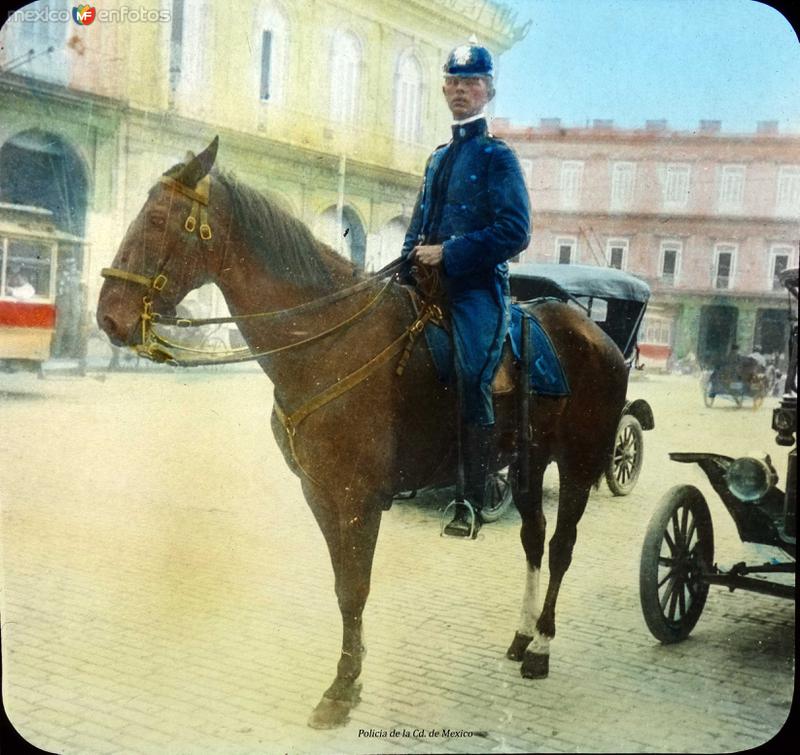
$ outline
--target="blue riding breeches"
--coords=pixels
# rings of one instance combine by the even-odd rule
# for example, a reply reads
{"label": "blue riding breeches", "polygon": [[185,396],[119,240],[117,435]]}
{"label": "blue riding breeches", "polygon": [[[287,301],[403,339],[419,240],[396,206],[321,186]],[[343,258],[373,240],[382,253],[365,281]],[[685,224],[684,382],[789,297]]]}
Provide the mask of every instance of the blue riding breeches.
{"label": "blue riding breeches", "polygon": [[491,385],[499,363],[510,319],[510,298],[502,295],[503,305],[499,305],[495,293],[488,290],[477,289],[459,292],[451,297],[449,302],[453,329],[454,355],[455,366],[461,397],[461,415],[464,422],[471,425],[490,426],[494,424],[494,416]]}

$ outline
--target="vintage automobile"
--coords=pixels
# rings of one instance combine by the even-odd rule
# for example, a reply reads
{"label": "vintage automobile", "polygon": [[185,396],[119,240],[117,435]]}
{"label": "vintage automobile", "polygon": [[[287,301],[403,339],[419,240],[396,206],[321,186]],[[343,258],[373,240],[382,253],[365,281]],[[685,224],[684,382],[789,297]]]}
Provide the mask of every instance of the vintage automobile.
{"label": "vintage automobile", "polygon": [[[650,295],[650,288],[644,281],[620,270],[595,266],[536,263],[514,263],[509,266],[512,298],[520,303],[544,297],[557,298],[583,310],[618,346],[630,368],[642,368],[637,363],[637,336]],[[642,467],[644,448],[644,431],[654,429],[653,411],[645,400],[637,399],[626,403],[618,427],[614,449],[609,459],[605,477],[610,490],[617,496],[627,495],[634,489]],[[508,481],[508,469],[490,476],[485,504],[480,513],[484,522],[493,522],[501,518],[512,502],[511,486]],[[414,497],[417,491],[409,491],[399,497],[405,499]]]}
{"label": "vintage automobile", "polygon": [[698,464],[732,517],[742,542],[774,547],[783,551],[787,559],[771,558],[768,563],[752,565],[740,561],[725,572],[714,562],[714,534],[709,506],[700,490],[693,485],[678,485],[669,490],[662,499],[649,524],[642,549],[640,565],[640,602],[645,621],[653,636],[665,644],[681,641],[689,635],[703,611],[710,585],[722,585],[731,590],[744,589],[779,597],[794,598],[796,585],[783,582],[773,575],[796,575],[796,511],[797,327],[798,269],[791,269],[781,274],[781,280],[793,299],[794,321],[790,336],[788,368],[780,405],[773,411],[772,424],[778,446],[789,447],[785,493],[777,487],[778,476],[770,458],[742,457],[737,459],[714,453],[673,453],[669,455],[676,462]]}
{"label": "vintage automobile", "polygon": [[[650,294],[649,286],[642,280],[615,268],[572,264],[525,263],[511,265],[511,292],[514,299],[521,302],[545,296],[555,297],[581,308],[617,345],[631,368],[642,368],[638,361],[637,336],[645,313]],[[643,462],[643,430],[654,429],[654,419],[651,407],[644,399],[637,399],[626,403],[618,426],[615,446],[606,471],[606,481],[613,494],[619,496],[628,495],[636,485]]]}

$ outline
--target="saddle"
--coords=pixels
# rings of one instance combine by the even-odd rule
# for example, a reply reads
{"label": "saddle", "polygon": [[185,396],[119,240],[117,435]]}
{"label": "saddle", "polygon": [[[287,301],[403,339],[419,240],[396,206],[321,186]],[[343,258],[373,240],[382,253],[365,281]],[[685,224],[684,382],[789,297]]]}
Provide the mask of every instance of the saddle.
{"label": "saddle", "polygon": [[[492,382],[492,395],[505,395],[514,392],[518,374],[522,366],[522,319],[526,317],[529,321],[530,352],[532,356],[529,371],[529,389],[540,395],[556,397],[569,395],[570,391],[567,379],[554,346],[535,315],[535,307],[550,299],[542,298],[521,305],[512,303],[509,332],[504,343],[499,364]],[[450,320],[446,317],[447,309],[443,304],[438,304],[445,315],[442,319],[431,319],[424,328],[425,339],[440,381],[449,385],[454,379],[452,334]],[[413,286],[404,286],[418,316],[429,300]]]}

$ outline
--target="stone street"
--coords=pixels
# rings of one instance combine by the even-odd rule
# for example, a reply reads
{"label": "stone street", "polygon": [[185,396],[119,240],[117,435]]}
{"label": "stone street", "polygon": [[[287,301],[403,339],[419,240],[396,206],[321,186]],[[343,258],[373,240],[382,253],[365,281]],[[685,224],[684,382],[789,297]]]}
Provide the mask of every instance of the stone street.
{"label": "stone street", "polygon": [[[712,588],[705,611],[689,640],[663,647],[647,632],[639,605],[639,558],[648,521],[661,496],[675,483],[697,484],[712,506],[718,563],[778,555],[739,543],[733,523],[697,467],[669,462],[667,451],[714,451],[732,456],[763,449],[771,453],[784,485],[787,451],[775,445],[769,422],[774,398],[757,411],[722,401],[704,408],[696,377],[634,376],[627,395],[651,402],[657,429],[645,434],[645,469],[632,495],[615,499],[603,483],[591,496],[559,602],[549,679],[527,681],[504,655],[517,624],[525,572],[516,510],[483,529],[477,542],[439,538],[440,510],[449,499],[446,492],[396,502],[383,519],[365,618],[367,645],[362,700],[343,729],[318,732],[305,726],[309,714],[334,676],[342,632],[327,550],[294,476],[287,469],[270,433],[271,385],[259,372],[149,371],[78,376],[0,375],[3,697],[10,720],[26,739],[45,750],[76,755],[85,753],[724,752],[747,749],[769,740],[781,729],[790,709],[794,683],[794,603],[759,595]],[[557,478],[552,467],[546,477],[545,505],[550,535],[555,518]]]}

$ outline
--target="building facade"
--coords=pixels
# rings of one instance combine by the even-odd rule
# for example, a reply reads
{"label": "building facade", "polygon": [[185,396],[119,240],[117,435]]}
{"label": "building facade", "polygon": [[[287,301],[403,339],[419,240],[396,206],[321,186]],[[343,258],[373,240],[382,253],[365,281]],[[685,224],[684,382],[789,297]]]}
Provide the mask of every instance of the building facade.
{"label": "building facade", "polygon": [[783,269],[797,265],[800,236],[800,136],[778,133],[776,123],[762,122],[752,134],[724,134],[718,121],[702,121],[694,132],[669,131],[665,121],[650,121],[644,129],[621,130],[608,121],[596,121],[588,128],[563,128],[557,119],[544,120],[536,127],[518,128],[496,118],[492,130],[516,148],[528,181],[533,211],[533,240],[520,260],[614,266],[645,279],[654,291],[640,338],[643,354],[652,366],[666,366],[668,362],[694,355],[704,365],[714,365],[736,344],[742,353],[754,351],[770,354],[784,351],[788,329],[786,295],[776,278]]}
{"label": "building facade", "polygon": [[[85,241],[68,249],[59,266],[59,312],[78,314],[60,319],[64,338],[57,338],[56,355],[69,356],[74,350],[76,315],[91,323],[102,267],[109,265],[125,232],[159,175],[190,151],[199,152],[217,134],[221,137],[217,163],[295,214],[321,238],[366,269],[376,268],[398,255],[426,158],[433,146],[449,138],[449,115],[441,94],[441,66],[449,50],[473,34],[499,56],[525,33],[509,9],[494,0],[232,0],[223,4],[204,0],[144,0],[134,5],[117,0],[97,8],[91,23],[80,24],[67,0],[51,0],[30,4],[12,16],[0,32],[0,202],[50,209],[57,227]],[[204,314],[223,314],[225,304],[211,290],[201,290],[195,299]]]}

